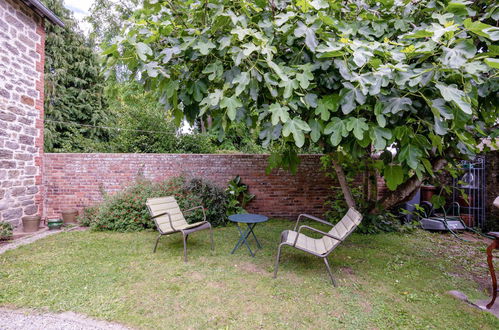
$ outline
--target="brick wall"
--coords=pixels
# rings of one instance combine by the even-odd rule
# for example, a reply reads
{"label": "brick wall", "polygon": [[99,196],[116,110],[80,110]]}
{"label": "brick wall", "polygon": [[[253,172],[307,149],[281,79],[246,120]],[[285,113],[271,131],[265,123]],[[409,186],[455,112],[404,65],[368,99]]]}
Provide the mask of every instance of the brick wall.
{"label": "brick wall", "polygon": [[42,179],[43,147],[43,96],[44,44],[45,40],[44,23],[40,17],[19,1],[7,0],[0,0],[0,220],[9,221],[16,226],[23,215],[31,215],[41,212],[43,191],[41,185]]}
{"label": "brick wall", "polygon": [[323,205],[325,198],[331,194],[330,186],[334,183],[321,172],[319,155],[303,155],[297,176],[281,170],[265,175],[265,169],[268,164],[268,155],[224,155],[212,154],[208,155],[188,154],[52,154],[46,153],[44,163],[44,185],[46,190],[45,207],[46,217],[58,216],[62,208],[75,207],[81,210],[83,207],[95,204],[102,200],[101,189],[109,193],[115,192],[133,183],[139,173],[152,180],[161,180],[180,175],[203,177],[225,188],[228,181],[237,175],[241,176],[243,182],[249,186],[249,191],[257,196],[249,205],[248,210],[274,216],[295,218],[299,213],[307,213],[318,216],[326,210]]}

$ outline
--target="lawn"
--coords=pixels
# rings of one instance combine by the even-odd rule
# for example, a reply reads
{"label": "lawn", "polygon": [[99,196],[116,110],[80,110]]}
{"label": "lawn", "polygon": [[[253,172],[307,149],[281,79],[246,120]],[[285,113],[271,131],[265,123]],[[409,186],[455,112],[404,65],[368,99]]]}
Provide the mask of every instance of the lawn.
{"label": "lawn", "polygon": [[474,299],[485,298],[486,294],[472,278],[473,273],[486,278],[484,243],[463,243],[446,236],[419,231],[409,234],[392,233],[367,236],[354,233],[329,259],[339,284],[338,288],[331,287],[322,260],[290,248],[284,248],[278,280],[272,278],[273,265],[280,231],[292,227],[288,221],[273,220],[256,227],[256,233],[264,246],[253,259],[243,247],[233,255],[229,253],[237,240],[236,229],[232,226],[215,230],[216,251],[210,252],[208,232],[194,233],[189,239],[189,263],[182,262],[182,244],[180,235],[162,238],[156,254],[151,253],[156,232],[129,233],[69,232],[55,235],[0,255],[0,305],[55,311],[72,311],[140,328],[331,328],[499,328],[499,320],[487,313],[474,309],[447,295],[446,291],[458,289]]}

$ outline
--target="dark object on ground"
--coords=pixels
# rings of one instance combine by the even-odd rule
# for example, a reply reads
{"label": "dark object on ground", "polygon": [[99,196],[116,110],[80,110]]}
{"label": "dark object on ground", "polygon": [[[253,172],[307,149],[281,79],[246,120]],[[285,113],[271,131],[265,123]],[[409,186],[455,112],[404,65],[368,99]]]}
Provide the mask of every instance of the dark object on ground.
{"label": "dark object on ground", "polygon": [[493,306],[497,296],[497,279],[495,274],[495,270],[493,264],[493,257],[494,257],[492,253],[494,249],[499,249],[499,232],[490,232],[487,234],[494,238],[493,242],[488,246],[487,251],[487,261],[492,280],[492,300],[486,305],[487,309],[489,309]]}
{"label": "dark object on ground", "polygon": [[48,219],[47,221],[47,225],[50,230],[54,230],[62,228],[63,222],[61,219],[57,218],[55,219]]}

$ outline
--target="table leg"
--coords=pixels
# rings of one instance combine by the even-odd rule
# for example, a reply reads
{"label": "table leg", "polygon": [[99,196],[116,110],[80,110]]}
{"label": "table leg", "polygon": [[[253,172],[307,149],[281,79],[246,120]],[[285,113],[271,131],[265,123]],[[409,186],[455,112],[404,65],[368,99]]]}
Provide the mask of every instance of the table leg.
{"label": "table leg", "polygon": [[253,231],[253,230],[256,225],[256,223],[254,223],[252,227],[251,224],[248,224],[249,229],[254,238],[256,242],[258,247],[261,249],[262,247],[256,236]]}
{"label": "table leg", "polygon": [[497,295],[497,280],[493,264],[493,255],[492,253],[494,249],[499,248],[499,243],[498,245],[499,240],[496,239],[488,246],[487,251],[487,262],[489,267],[490,275],[491,273],[493,287],[492,288],[492,300],[486,306],[487,309],[490,309],[493,305],[496,299]]}
{"label": "table leg", "polygon": [[238,223],[236,223],[238,230],[240,234],[240,237],[234,248],[231,253],[232,254],[243,244],[245,244],[252,257],[254,257],[254,255],[247,241],[248,236],[249,238],[250,233],[250,229],[249,224],[247,230],[243,232],[240,227]]}

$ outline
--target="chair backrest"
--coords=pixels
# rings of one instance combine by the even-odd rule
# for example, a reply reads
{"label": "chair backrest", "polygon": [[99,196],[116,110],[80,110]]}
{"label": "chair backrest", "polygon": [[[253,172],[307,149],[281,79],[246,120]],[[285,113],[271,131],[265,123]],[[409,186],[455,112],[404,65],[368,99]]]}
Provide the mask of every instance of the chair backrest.
{"label": "chair backrest", "polygon": [[[355,230],[355,229],[360,223],[363,217],[358,211],[351,207],[346,214],[328,233],[332,235],[339,238],[344,239],[349,236],[349,234]],[[326,248],[328,252],[335,248],[340,242],[324,235],[323,240]]]}
{"label": "chair backrest", "polygon": [[[159,231],[164,234],[173,232],[178,231],[175,229],[187,224],[187,223],[174,197],[170,196],[168,197],[150,198],[145,201],[151,216],[153,217],[165,212],[169,213],[157,217],[154,220]],[[169,215],[173,226],[173,229],[171,225]]]}

